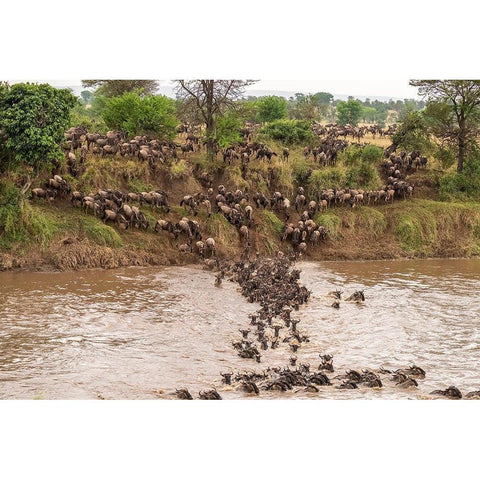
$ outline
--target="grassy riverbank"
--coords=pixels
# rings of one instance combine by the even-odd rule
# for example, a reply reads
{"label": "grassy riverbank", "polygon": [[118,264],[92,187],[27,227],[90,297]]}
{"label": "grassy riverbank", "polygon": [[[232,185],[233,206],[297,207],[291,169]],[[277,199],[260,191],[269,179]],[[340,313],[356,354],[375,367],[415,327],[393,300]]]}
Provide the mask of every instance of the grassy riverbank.
{"label": "grassy riverbank", "polygon": [[[337,208],[315,216],[315,221],[325,226],[329,233],[328,241],[315,248],[309,248],[304,258],[316,260],[335,260],[446,257],[472,257],[480,254],[480,204],[448,203],[417,199],[376,207],[362,207],[356,210]],[[64,270],[95,267],[110,268],[132,265],[172,265],[199,262],[198,257],[192,254],[181,254],[178,250],[179,241],[175,241],[169,234],[135,230],[121,230],[104,224],[99,220],[67,204],[53,206],[32,205],[29,216],[37,222],[37,233],[27,241],[14,242],[9,248],[2,247],[0,251],[0,269],[55,269]],[[280,241],[280,233],[283,226],[282,220],[272,211],[255,211],[255,225],[253,229],[253,249],[267,255],[279,250],[293,252],[289,244]],[[237,232],[221,215],[213,215],[209,218],[201,211],[199,218],[206,235],[212,235],[216,239],[220,256],[231,258],[241,255],[243,248]],[[163,217],[175,218],[188,213],[179,207],[176,211]]]}
{"label": "grassy riverbank", "polygon": [[[17,193],[18,174],[10,173],[0,178],[1,193],[0,218],[0,270],[21,269],[56,269],[63,270],[98,267],[109,268],[132,265],[166,265],[199,262],[198,255],[179,253],[178,245],[186,241],[182,238],[176,241],[166,232],[123,230],[107,225],[92,215],[72,206],[68,199],[56,200],[51,206],[40,200],[26,201],[22,209],[18,204]],[[410,175],[417,188],[413,200],[397,200],[392,204],[376,206],[362,206],[356,209],[345,206],[331,208],[325,213],[317,213],[314,220],[327,228],[328,240],[315,248],[308,246],[305,259],[322,260],[382,259],[408,257],[472,257],[480,254],[480,203],[439,201],[435,168]],[[301,148],[291,149],[290,158],[286,161],[274,157],[270,164],[256,160],[251,161],[246,178],[242,177],[239,165],[225,166],[220,156],[214,162],[207,162],[203,154],[194,154],[181,162],[163,166],[152,174],[146,164],[134,159],[89,157],[81,174],[77,178],[69,177],[65,168],[60,172],[71,184],[73,189],[88,192],[101,188],[116,188],[128,191],[162,189],[168,192],[172,208],[171,213],[155,212],[145,206],[141,207],[152,226],[157,218],[177,221],[183,216],[191,216],[190,212],[178,206],[183,195],[207,190],[199,182],[201,174],[206,172],[214,176],[214,187],[223,182],[229,190],[238,188],[266,192],[279,190],[293,199],[298,185],[305,186],[309,194],[334,183],[354,182],[359,188],[378,188],[382,183],[377,161],[365,156],[349,154],[341,157],[336,167],[319,169],[312,159],[305,159]],[[254,222],[251,229],[252,251],[268,255],[280,250],[293,254],[291,244],[280,241],[285,218],[271,211],[254,209]],[[220,213],[208,217],[202,208],[197,218],[202,226],[204,237],[215,237],[220,257],[241,257],[243,246],[236,229]],[[292,223],[300,218],[292,207]],[[33,186],[41,186],[47,175],[36,181]],[[277,152],[281,152],[280,146],[272,144]]]}

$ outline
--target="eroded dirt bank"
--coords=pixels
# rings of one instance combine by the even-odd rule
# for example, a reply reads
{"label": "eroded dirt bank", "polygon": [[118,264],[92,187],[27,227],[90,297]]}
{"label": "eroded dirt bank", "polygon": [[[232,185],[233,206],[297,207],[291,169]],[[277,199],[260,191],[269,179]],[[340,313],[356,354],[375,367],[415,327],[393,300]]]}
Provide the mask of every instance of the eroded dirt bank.
{"label": "eroded dirt bank", "polygon": [[[327,239],[316,246],[308,245],[302,260],[373,260],[377,259],[474,257],[480,254],[480,205],[447,203],[418,199],[374,207],[364,206],[354,210],[347,207],[333,208],[315,216],[317,224],[326,226]],[[73,270],[89,268],[113,268],[125,266],[184,265],[204,262],[196,253],[181,253],[178,248],[187,239],[180,237],[176,240],[167,232],[156,233],[151,228],[146,231],[134,229],[127,231],[105,225],[99,220],[72,207],[67,201],[54,206],[32,205],[33,211],[47,221],[51,229],[50,237],[26,244],[14,244],[7,248],[0,249],[0,270]],[[251,256],[258,252],[262,255],[270,255],[280,250],[291,256],[296,252],[290,242],[281,240],[284,220],[280,214],[255,208],[253,225],[251,229]],[[236,228],[219,213],[209,217],[201,211],[197,218],[202,227],[204,239],[209,235],[216,240],[218,258],[240,258],[244,251],[244,244]],[[168,215],[160,212],[150,212],[151,225],[157,217],[176,221],[189,213],[182,208],[175,206]],[[294,214],[291,222],[299,221]]]}

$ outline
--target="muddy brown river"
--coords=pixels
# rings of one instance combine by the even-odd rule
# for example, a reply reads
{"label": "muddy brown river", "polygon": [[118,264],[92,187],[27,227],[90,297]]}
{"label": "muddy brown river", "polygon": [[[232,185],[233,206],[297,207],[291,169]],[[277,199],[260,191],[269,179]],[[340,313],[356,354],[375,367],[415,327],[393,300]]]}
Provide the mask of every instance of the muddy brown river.
{"label": "muddy brown river", "polygon": [[[239,370],[261,370],[269,366],[286,366],[291,353],[286,343],[262,353],[262,364],[239,357],[231,343],[242,336],[237,329],[248,327],[248,315],[259,308],[259,304],[250,304],[237,292],[238,284],[226,281],[214,288],[214,274],[197,267],[131,268],[113,270],[96,270],[62,273],[0,273],[0,399],[141,399],[174,398],[175,388],[187,387],[196,398],[199,391],[215,387],[225,399],[255,398],[221,383],[220,371]],[[402,389],[387,379],[381,389],[362,387],[356,390],[339,390],[331,386],[320,387],[319,393],[304,392],[301,386],[287,392],[261,392],[259,398],[319,398],[342,399],[367,398],[429,398],[428,392],[455,384],[463,393],[480,389],[480,309],[478,299],[480,288],[480,260],[442,260],[298,263],[302,281],[312,292],[310,302],[291,315],[301,319],[298,329],[311,337],[297,352],[298,362],[310,364],[315,370],[319,363],[318,353],[328,353],[334,355],[335,376],[351,368],[398,368],[416,364],[427,372],[417,389]],[[364,288],[366,300],[363,306],[342,301],[339,310],[331,308],[332,299],[325,295],[338,287],[347,295]]]}

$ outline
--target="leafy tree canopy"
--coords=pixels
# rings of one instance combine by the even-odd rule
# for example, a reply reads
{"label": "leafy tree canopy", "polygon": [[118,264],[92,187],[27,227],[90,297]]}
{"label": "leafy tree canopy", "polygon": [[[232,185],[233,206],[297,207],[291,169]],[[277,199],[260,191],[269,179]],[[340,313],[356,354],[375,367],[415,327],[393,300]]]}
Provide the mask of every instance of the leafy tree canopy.
{"label": "leafy tree canopy", "polygon": [[105,107],[103,111],[103,118],[107,126],[112,129],[125,130],[131,136],[144,134],[149,135],[154,135],[164,138],[173,138],[175,135],[175,130],[178,122],[175,116],[175,101],[164,96],[156,95],[142,96],[140,91],[135,92],[126,92],[121,96],[106,99]]}
{"label": "leafy tree canopy", "polygon": [[392,144],[389,148],[393,151],[398,148],[410,151],[415,150],[420,150],[423,154],[432,150],[432,144],[428,132],[424,115],[420,112],[410,112],[404,116],[395,133],[392,138]]}
{"label": "leafy tree canopy", "polygon": [[261,97],[256,101],[257,111],[257,120],[261,122],[271,122],[277,120],[282,119],[287,117],[287,101],[285,98],[277,96],[264,96],[266,97]]}
{"label": "leafy tree canopy", "polygon": [[216,120],[216,133],[215,138],[218,143],[220,148],[225,148],[241,140],[239,131],[242,127],[243,123],[241,119],[235,111],[230,110]]}
{"label": "leafy tree canopy", "polygon": [[[433,103],[444,104],[439,108],[435,109],[430,106],[430,117],[438,116],[436,125],[437,129],[436,134],[441,137],[453,139],[456,145],[457,153],[457,172],[461,174],[468,151],[477,146],[476,138],[479,132],[480,118],[480,80],[411,80],[410,85],[418,87],[420,95]],[[447,112],[445,107],[449,107],[452,114],[449,123]]]}
{"label": "leafy tree canopy", "polygon": [[62,156],[60,145],[64,138],[64,134],[70,123],[70,111],[78,101],[68,89],[57,89],[47,84],[18,83],[11,86],[3,86],[0,90],[0,129],[5,139],[3,144],[11,159],[31,165],[37,170],[55,159]]}
{"label": "leafy tree canopy", "polygon": [[159,85],[158,80],[82,80],[82,86],[85,88],[95,88],[95,95],[101,95],[107,97],[113,97],[120,96],[127,92],[137,91],[141,91],[141,95],[151,95],[157,92]]}
{"label": "leafy tree canopy", "polygon": [[338,102],[337,107],[337,111],[338,123],[342,125],[350,124],[351,125],[357,125],[361,117],[362,113],[362,104],[359,100],[354,100],[350,98],[347,102],[343,101]]}
{"label": "leafy tree canopy", "polygon": [[330,105],[333,100],[333,95],[327,92],[318,92],[316,93],[311,95],[312,98],[316,104],[321,105]]}

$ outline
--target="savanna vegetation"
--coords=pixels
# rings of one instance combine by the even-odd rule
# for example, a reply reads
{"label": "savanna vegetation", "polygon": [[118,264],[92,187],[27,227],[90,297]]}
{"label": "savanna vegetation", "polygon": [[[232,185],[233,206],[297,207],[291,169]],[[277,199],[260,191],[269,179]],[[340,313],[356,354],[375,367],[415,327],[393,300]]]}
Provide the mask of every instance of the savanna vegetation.
{"label": "savanna vegetation", "polygon": [[[156,94],[157,81],[85,80],[80,97],[45,84],[0,84],[0,268],[45,265],[62,268],[194,261],[195,244],[189,238],[184,245],[171,235],[152,230],[159,217],[175,226],[185,217],[198,219],[205,237],[214,237],[220,254],[239,255],[250,249],[271,254],[281,249],[298,255],[298,245],[285,235],[286,225],[305,215],[319,228],[320,246],[299,251],[313,258],[388,258],[404,256],[468,256],[480,254],[480,150],[478,143],[480,92],[479,81],[411,81],[419,90],[421,100],[387,101],[350,99],[337,101],[330,93],[297,94],[289,99],[273,96],[255,98],[245,96],[245,89],[252,81],[226,80],[177,80],[175,100]],[[83,209],[83,198],[107,190],[136,194],[160,191],[168,194],[169,211],[140,199],[139,207],[151,229],[136,228],[135,224],[109,223],[104,210],[98,217]],[[221,210],[216,199],[218,185],[224,185],[227,193],[240,191],[240,220],[232,203]],[[82,192],[82,208],[70,199],[72,192]],[[254,195],[263,195],[268,203],[266,210],[256,201]],[[253,220],[248,220],[245,204],[252,206]],[[239,230],[242,225],[248,226],[247,240]],[[297,203],[299,195],[305,197],[306,204]],[[195,197],[179,206],[186,195]],[[309,201],[317,204],[310,212]]]}

